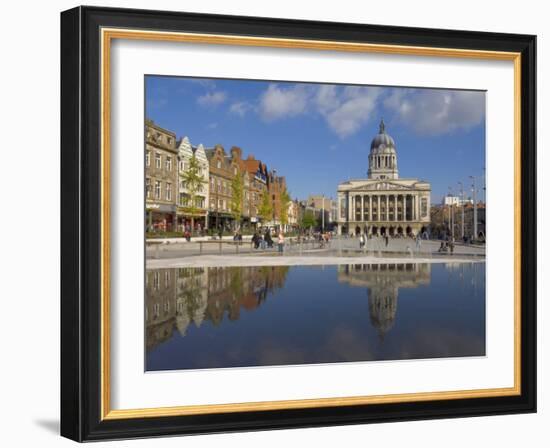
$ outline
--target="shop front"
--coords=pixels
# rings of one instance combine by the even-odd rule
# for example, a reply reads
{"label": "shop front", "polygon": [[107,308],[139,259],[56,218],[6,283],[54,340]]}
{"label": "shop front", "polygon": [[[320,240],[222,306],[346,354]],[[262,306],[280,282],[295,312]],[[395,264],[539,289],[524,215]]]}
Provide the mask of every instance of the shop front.
{"label": "shop front", "polygon": [[146,203],[146,214],[145,218],[146,222],[146,233],[158,233],[173,232],[177,229],[175,228],[176,218],[175,207],[171,205],[152,203]]}
{"label": "shop front", "polygon": [[182,207],[177,207],[177,230],[181,232],[189,231],[200,234],[208,229],[208,212],[205,210],[197,210],[192,213],[188,208]]}

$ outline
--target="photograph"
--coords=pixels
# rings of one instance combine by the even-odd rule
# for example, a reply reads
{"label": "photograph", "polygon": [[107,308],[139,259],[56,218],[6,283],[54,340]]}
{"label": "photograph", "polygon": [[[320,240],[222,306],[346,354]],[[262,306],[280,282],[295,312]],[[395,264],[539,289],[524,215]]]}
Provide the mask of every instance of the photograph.
{"label": "photograph", "polygon": [[336,84],[281,80],[227,79],[146,74],[144,78],[144,205],[145,277],[144,335],[145,371],[157,371],[393,361],[486,356],[486,91],[402,86]]}

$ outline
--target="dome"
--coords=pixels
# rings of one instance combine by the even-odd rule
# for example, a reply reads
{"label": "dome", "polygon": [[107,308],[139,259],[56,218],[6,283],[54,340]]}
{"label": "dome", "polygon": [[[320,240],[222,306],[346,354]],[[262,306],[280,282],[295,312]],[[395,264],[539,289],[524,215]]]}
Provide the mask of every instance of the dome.
{"label": "dome", "polygon": [[395,154],[395,143],[393,139],[390,135],[386,133],[384,121],[382,120],[379,128],[379,132],[373,139],[371,143],[371,153],[380,154]]}

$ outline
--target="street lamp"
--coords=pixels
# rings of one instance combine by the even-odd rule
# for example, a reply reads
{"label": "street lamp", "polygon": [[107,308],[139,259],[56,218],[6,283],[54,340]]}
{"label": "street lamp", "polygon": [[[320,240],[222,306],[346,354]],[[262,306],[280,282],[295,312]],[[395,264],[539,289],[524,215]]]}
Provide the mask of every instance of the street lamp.
{"label": "street lamp", "polygon": [[476,193],[475,176],[469,176],[470,179],[472,179],[472,186],[473,210],[473,234],[474,232],[473,239],[477,241],[478,233],[477,228],[478,224],[477,219],[477,206]]}
{"label": "street lamp", "polygon": [[464,213],[464,191],[463,184],[460,180],[458,183],[460,185],[461,195],[461,207],[462,211],[461,220],[461,237],[464,242],[465,231],[465,227],[464,218],[465,218]]}
{"label": "street lamp", "polygon": [[454,221],[453,204],[453,200],[454,198],[452,192],[452,187],[448,186],[449,192],[449,203],[450,201],[449,208],[449,224],[450,228],[451,238],[454,238]]}

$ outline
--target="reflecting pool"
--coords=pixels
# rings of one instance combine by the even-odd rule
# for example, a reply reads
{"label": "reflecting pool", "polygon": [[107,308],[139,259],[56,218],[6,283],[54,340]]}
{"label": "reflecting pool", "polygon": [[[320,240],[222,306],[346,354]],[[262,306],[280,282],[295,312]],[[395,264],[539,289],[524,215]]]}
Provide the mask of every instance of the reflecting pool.
{"label": "reflecting pool", "polygon": [[146,271],[145,332],[146,336],[146,371],[188,369],[413,359],[446,357],[485,356],[485,263],[401,263],[397,264],[365,264],[318,266],[282,266],[158,269]]}

